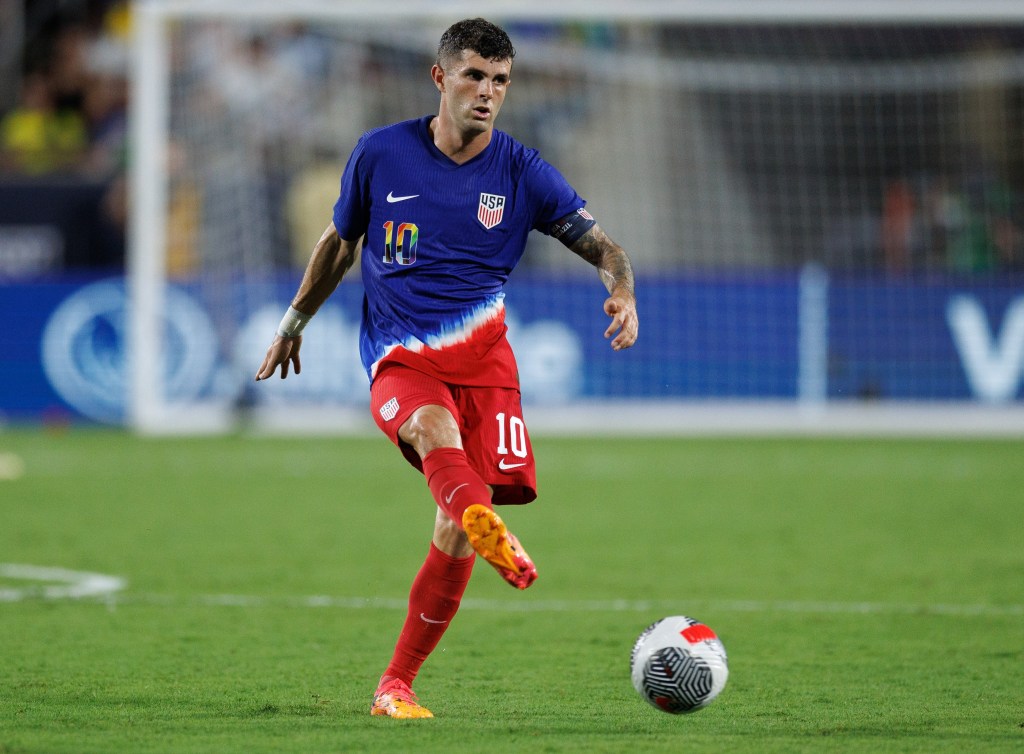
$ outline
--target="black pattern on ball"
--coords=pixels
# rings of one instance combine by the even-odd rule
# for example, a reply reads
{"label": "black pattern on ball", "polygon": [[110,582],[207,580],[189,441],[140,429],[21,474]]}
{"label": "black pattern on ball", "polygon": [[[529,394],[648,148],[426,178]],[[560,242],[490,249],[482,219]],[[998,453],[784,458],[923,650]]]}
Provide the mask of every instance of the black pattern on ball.
{"label": "black pattern on ball", "polygon": [[667,712],[676,714],[693,710],[702,705],[712,691],[713,679],[711,667],[701,659],[678,647],[666,647],[650,654],[643,676],[644,692],[650,700]]}

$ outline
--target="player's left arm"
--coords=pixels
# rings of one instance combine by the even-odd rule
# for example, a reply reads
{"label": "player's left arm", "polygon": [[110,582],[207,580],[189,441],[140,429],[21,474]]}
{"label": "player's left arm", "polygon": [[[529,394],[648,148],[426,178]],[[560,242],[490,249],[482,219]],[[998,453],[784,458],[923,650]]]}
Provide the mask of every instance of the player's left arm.
{"label": "player's left arm", "polygon": [[614,350],[629,348],[637,341],[639,323],[636,306],[634,278],[631,262],[625,250],[611,239],[595,222],[586,232],[569,246],[572,251],[595,267],[609,293],[604,305],[604,311],[612,320],[604,335],[606,339],[612,337],[611,345]]}

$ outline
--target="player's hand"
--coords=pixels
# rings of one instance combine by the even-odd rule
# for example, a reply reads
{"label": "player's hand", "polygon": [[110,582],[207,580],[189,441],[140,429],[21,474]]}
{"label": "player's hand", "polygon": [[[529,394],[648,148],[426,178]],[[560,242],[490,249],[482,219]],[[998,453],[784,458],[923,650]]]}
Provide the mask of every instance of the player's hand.
{"label": "player's hand", "polygon": [[632,295],[615,292],[604,302],[604,312],[613,319],[603,335],[606,339],[612,337],[611,346],[616,351],[631,347],[635,343],[638,336],[638,318],[635,299]]}
{"label": "player's hand", "polygon": [[295,374],[301,374],[301,364],[299,355],[302,339],[301,335],[291,338],[287,338],[277,335],[268,349],[265,357],[255,377],[256,381],[264,380],[272,376],[280,364],[281,368],[281,379],[287,378],[289,370],[289,364],[293,364]]}

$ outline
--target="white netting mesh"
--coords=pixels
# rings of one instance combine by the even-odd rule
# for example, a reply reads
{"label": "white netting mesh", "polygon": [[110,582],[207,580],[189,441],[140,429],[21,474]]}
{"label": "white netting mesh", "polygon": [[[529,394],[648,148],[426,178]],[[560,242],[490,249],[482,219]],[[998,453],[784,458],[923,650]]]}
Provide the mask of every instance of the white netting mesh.
{"label": "white netting mesh", "polygon": [[[622,369],[585,343],[572,390],[586,397],[800,397],[807,384],[820,396],[1014,400],[1024,369],[998,339],[1001,316],[1020,288],[1024,263],[1024,25],[708,23],[651,20],[553,23],[525,18],[494,18],[508,29],[517,48],[512,87],[497,125],[540,151],[576,186],[603,227],[628,249],[644,282],[646,332],[658,344]],[[344,160],[362,132],[376,126],[437,111],[437,94],[428,77],[437,40],[447,24],[430,19],[248,21],[241,17],[183,18],[170,26],[169,278],[192,284],[213,318],[226,355],[254,309],[286,304],[314,243],[329,220]],[[593,278],[589,268],[550,239],[534,234],[520,274],[542,282],[509,305],[526,325],[537,315],[598,331],[600,289],[547,289],[559,281]],[[1011,385],[998,395],[973,394],[956,328],[977,342],[981,332],[947,307],[952,287],[963,284],[978,295],[976,306],[987,317],[989,354]],[[800,306],[818,301],[819,317]]]}
{"label": "white netting mesh", "polygon": [[[787,267],[815,259],[833,267],[901,271],[921,269],[994,269],[1022,262],[993,226],[985,239],[972,237],[971,223],[1000,211],[1017,218],[1013,185],[1020,180],[1024,33],[1018,29],[917,26],[737,26],[631,23],[549,25],[510,22],[519,51],[512,90],[499,126],[538,149],[579,187],[604,225],[626,240],[642,267]],[[327,219],[340,168],[359,134],[372,127],[436,110],[436,94],[427,77],[439,29],[412,22],[260,24],[230,20],[181,20],[173,32],[172,139],[184,179],[201,192],[190,255],[171,262],[185,272],[229,255],[228,269],[302,265]],[[907,244],[893,236],[909,205],[917,209]],[[537,263],[574,266],[563,254],[546,254]]]}

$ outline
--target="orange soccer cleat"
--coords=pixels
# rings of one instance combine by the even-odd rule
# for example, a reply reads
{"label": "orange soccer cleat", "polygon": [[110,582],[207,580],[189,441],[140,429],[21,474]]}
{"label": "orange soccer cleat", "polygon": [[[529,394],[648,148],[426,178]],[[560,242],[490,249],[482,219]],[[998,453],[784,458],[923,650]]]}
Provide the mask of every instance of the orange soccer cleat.
{"label": "orange soccer cleat", "polygon": [[491,564],[508,583],[521,590],[530,586],[537,577],[536,567],[515,536],[508,531],[500,517],[491,509],[483,505],[475,504],[467,508],[462,518],[463,527],[475,551]]}
{"label": "orange soccer cleat", "polygon": [[392,677],[383,677],[377,689],[371,707],[371,716],[386,716],[402,719],[432,718],[433,714],[426,708],[418,704],[416,696],[407,683],[400,679]]}

